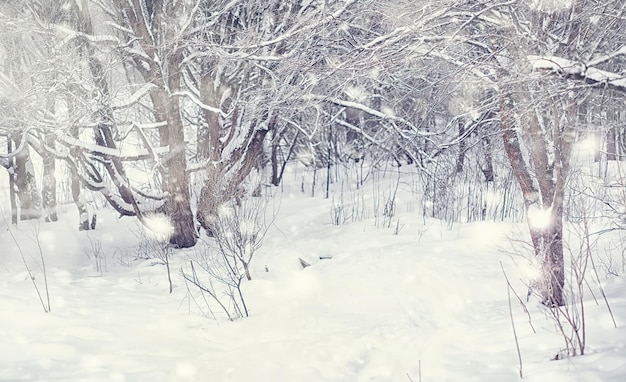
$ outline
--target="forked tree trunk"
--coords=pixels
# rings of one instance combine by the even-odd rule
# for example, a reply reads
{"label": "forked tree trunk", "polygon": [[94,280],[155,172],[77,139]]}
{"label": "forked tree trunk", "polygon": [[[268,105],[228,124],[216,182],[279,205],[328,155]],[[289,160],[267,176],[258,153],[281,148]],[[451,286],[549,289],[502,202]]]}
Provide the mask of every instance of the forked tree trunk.
{"label": "forked tree trunk", "polygon": [[[261,163],[263,155],[263,142],[268,130],[254,130],[256,124],[252,121],[249,126],[241,127],[240,111],[228,94],[236,94],[237,87],[223,78],[215,79],[209,72],[201,78],[200,94],[203,104],[211,106],[213,110],[206,108],[204,112],[204,122],[202,136],[202,147],[198,147],[198,152],[207,157],[209,161],[204,182],[199,195],[196,217],[202,228],[211,236],[214,230],[213,224],[220,205],[241,196],[242,191],[240,186],[253,169]],[[238,146],[229,151],[227,158],[224,153],[226,147],[241,133],[241,128],[249,128],[248,135],[244,136]],[[230,122],[220,117],[216,110],[221,110],[226,114],[230,114]],[[269,130],[273,125],[273,118],[267,120]],[[222,84],[217,87],[215,81]]]}
{"label": "forked tree trunk", "polygon": [[[564,183],[569,167],[570,144],[564,140],[565,134],[554,126],[554,164],[548,163],[547,148],[548,141],[539,133],[535,115],[531,116],[526,137],[532,140],[529,145],[529,155],[532,167],[528,165],[523,155],[519,135],[515,128],[513,102],[509,96],[500,95],[500,123],[505,151],[512,168],[514,176],[522,191],[531,238],[535,254],[541,265],[541,279],[536,281],[544,304],[551,307],[564,305],[564,268],[562,234],[563,218]],[[538,187],[534,182],[531,170],[533,170]],[[541,216],[543,221],[537,221],[537,216]]]}
{"label": "forked tree trunk", "polygon": [[128,1],[116,3],[120,18],[120,22],[132,30],[132,40],[136,40],[143,52],[133,56],[133,68],[139,72],[145,82],[156,86],[149,94],[154,108],[155,122],[165,122],[164,126],[159,127],[159,140],[162,147],[169,147],[168,152],[162,160],[163,188],[170,195],[162,210],[168,217],[173,229],[169,242],[176,247],[185,248],[194,246],[197,240],[190,200],[189,181],[186,158],[186,145],[184,139],[184,130],[180,108],[180,98],[174,95],[181,89],[181,68],[182,56],[185,46],[181,47],[175,19],[182,8],[183,2]]}

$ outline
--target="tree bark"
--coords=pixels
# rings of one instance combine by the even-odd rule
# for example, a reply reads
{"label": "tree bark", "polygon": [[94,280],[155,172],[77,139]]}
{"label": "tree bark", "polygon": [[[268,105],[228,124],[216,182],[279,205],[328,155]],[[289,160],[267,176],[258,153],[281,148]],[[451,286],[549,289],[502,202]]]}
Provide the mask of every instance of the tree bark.
{"label": "tree bark", "polygon": [[[569,151],[563,140],[563,133],[555,126],[555,161],[559,162],[556,171],[552,172],[554,165],[549,163],[546,153],[546,138],[538,134],[534,110],[529,121],[529,132],[526,136],[529,141],[530,150],[529,155],[533,165],[532,169],[540,187],[536,187],[531,174],[531,169],[525,161],[520,143],[520,138],[515,128],[513,101],[508,95],[500,95],[500,124],[506,155],[512,167],[514,176],[522,191],[531,239],[536,257],[540,260],[542,273],[537,286],[542,297],[542,301],[547,307],[562,306],[566,303],[563,296],[564,282],[564,270],[562,236],[564,188],[565,176],[569,168]],[[536,222],[536,214],[545,215],[546,222]]]}
{"label": "tree bark", "polygon": [[[17,226],[18,222],[18,208],[16,198],[16,189],[15,180],[16,166],[14,158],[9,158],[8,161],[9,189],[9,193],[11,212],[11,223]],[[7,153],[11,153],[13,150],[13,146],[11,138],[7,136]]]}
{"label": "tree bark", "polygon": [[[89,216],[87,207],[82,190],[82,184],[80,176],[78,172],[80,167],[76,166],[70,166],[71,178],[70,188],[71,188],[72,199],[77,208],[79,221],[78,228],[79,231],[89,230]],[[70,129],[70,133],[74,138],[78,139],[79,135],[79,130],[77,126],[72,126]],[[78,157],[77,153],[74,153],[73,157]]]}
{"label": "tree bark", "polygon": [[456,166],[455,170],[456,174],[460,174],[463,172],[466,153],[466,139],[464,139],[465,131],[465,123],[461,118],[458,122],[458,131],[459,143],[458,148],[459,146],[459,152],[457,157]]}
{"label": "tree bark", "polygon": [[[44,171],[42,183],[42,197],[46,223],[47,222],[54,222],[58,221],[57,209],[56,180],[56,160],[53,154],[46,150],[45,149],[43,156],[43,171]],[[46,138],[46,146],[53,150],[55,145],[53,136],[49,134]]]}
{"label": "tree bark", "polygon": [[[20,208],[20,220],[29,220],[41,218],[41,209],[42,203],[38,187],[36,182],[36,178],[28,146],[25,144],[15,157],[15,182]],[[20,142],[16,139],[16,146],[20,147]]]}
{"label": "tree bark", "polygon": [[155,110],[156,121],[164,121],[168,124],[166,134],[161,134],[161,146],[169,146],[169,151],[164,160],[165,174],[164,187],[169,197],[164,209],[169,218],[174,230],[169,242],[179,248],[185,248],[194,246],[197,240],[193,215],[190,202],[189,179],[186,167],[186,147],[184,139],[184,132],[178,102],[170,98],[164,89],[159,89],[152,92],[151,96]]}
{"label": "tree bark", "polygon": [[154,109],[154,114],[156,122],[165,122],[164,126],[159,127],[159,139],[161,147],[170,147],[162,161],[163,169],[163,186],[169,197],[162,210],[168,217],[173,227],[173,233],[169,240],[172,245],[181,248],[192,247],[197,241],[193,214],[191,208],[186,156],[186,145],[184,139],[184,130],[178,97],[174,94],[180,91],[181,79],[180,67],[185,46],[179,45],[176,16],[182,6],[181,2],[156,3],[142,0],[126,1],[117,2],[120,17],[132,32],[127,36],[129,40],[136,40],[143,54],[131,54],[134,69],[142,75],[144,82],[157,85],[150,93]]}
{"label": "tree bark", "polygon": [[613,161],[617,160],[618,155],[617,154],[617,127],[612,127],[607,131],[606,138],[606,156],[608,161]]}

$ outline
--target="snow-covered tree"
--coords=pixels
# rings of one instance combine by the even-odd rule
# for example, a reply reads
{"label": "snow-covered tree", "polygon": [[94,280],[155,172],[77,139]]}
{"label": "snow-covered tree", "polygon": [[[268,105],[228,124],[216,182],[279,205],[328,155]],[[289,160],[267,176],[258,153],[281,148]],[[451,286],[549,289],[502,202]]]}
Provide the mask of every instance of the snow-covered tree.
{"label": "snow-covered tree", "polygon": [[[524,198],[532,242],[537,256],[541,260],[543,273],[540,291],[547,305],[564,305],[563,220],[564,198],[569,170],[572,145],[579,134],[587,129],[587,119],[580,119],[580,104],[585,97],[596,97],[605,87],[620,90],[619,78],[605,73],[594,67],[619,58],[624,41],[622,1],[575,1],[537,2],[533,1],[511,2],[484,2],[466,1],[457,3],[445,13],[452,28],[446,37],[452,45],[459,41],[466,49],[450,49],[444,54],[434,53],[449,62],[455,62],[464,67],[481,82],[479,86],[495,91],[498,97],[500,126],[505,150]],[[582,79],[592,83],[560,81],[545,76],[544,69],[575,79]],[[583,71],[581,62],[590,62],[590,71]]]}

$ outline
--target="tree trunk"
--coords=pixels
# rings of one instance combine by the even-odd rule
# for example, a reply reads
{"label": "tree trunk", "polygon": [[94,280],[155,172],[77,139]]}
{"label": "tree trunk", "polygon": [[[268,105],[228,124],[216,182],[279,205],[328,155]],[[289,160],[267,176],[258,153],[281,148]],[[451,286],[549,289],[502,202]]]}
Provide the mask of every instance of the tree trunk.
{"label": "tree trunk", "polygon": [[555,162],[559,162],[556,173],[553,171],[555,166],[548,163],[546,152],[547,141],[538,132],[534,112],[531,116],[528,128],[531,132],[525,136],[531,140],[529,155],[539,187],[536,187],[530,172],[530,168],[524,158],[519,136],[515,128],[513,102],[508,96],[500,96],[500,123],[505,151],[512,168],[514,176],[522,191],[531,238],[535,254],[540,261],[542,274],[537,286],[542,297],[542,301],[547,307],[561,306],[565,304],[563,293],[564,283],[564,268],[562,238],[563,204],[565,175],[569,169],[569,147],[564,141],[562,132],[555,130]]}
{"label": "tree trunk", "polygon": [[[20,203],[20,220],[25,220],[38,219],[41,215],[41,199],[38,187],[36,183],[36,178],[33,165],[31,160],[30,151],[27,145],[25,145],[15,157],[15,182],[17,190],[17,195]],[[16,146],[20,147],[20,142],[16,140]]]}
{"label": "tree trunk", "polygon": [[485,182],[494,182],[495,178],[493,163],[493,158],[492,151],[493,149],[490,136],[486,136],[481,139],[482,143],[482,147],[484,152],[484,156],[485,164],[481,170],[485,178]]}
{"label": "tree trunk", "polygon": [[565,305],[563,292],[565,281],[564,269],[563,246],[562,239],[563,235],[562,228],[562,210],[560,211],[552,211],[552,215],[548,226],[539,228],[532,224],[532,219],[529,217],[529,228],[536,257],[539,259],[541,266],[541,277],[537,286],[543,299],[542,304],[552,307]]}
{"label": "tree trunk", "polygon": [[282,139],[282,134],[278,134],[278,130],[274,130],[272,134],[271,149],[270,161],[271,163],[271,184],[274,186],[278,186],[280,183],[279,171],[278,158],[280,150],[280,143]]}
{"label": "tree trunk", "polygon": [[606,138],[606,156],[608,161],[613,161],[617,160],[617,135],[618,137],[617,131],[617,127],[612,127],[607,131]]}
{"label": "tree trunk", "polygon": [[238,196],[241,191],[239,187],[244,180],[259,163],[263,155],[263,142],[268,130],[256,130],[248,140],[249,144],[241,146],[234,150],[229,158],[223,158],[219,163],[215,162],[209,165],[207,178],[202,188],[198,202],[197,218],[202,227],[211,235],[212,231],[211,225],[214,220],[217,210],[221,204]]}
{"label": "tree trunk", "polygon": [[[56,161],[54,155],[47,150],[45,150],[43,156],[43,166],[42,195],[43,205],[45,216],[45,222],[56,222],[58,219],[56,207],[57,207],[56,184]],[[50,136],[46,136],[46,145],[54,151],[54,137]]]}
{"label": "tree trunk", "polygon": [[456,164],[456,168],[455,170],[456,174],[461,174],[463,171],[466,153],[466,149],[465,128],[465,123],[461,118],[458,122],[458,131],[459,143],[458,148],[459,146],[459,151]]}
{"label": "tree trunk", "polygon": [[[11,212],[11,223],[17,226],[18,220],[18,208],[16,198],[16,189],[15,180],[16,166],[14,158],[9,158],[8,168],[9,182],[9,193]],[[11,138],[7,136],[7,153],[11,153],[13,150],[13,146]]]}
{"label": "tree trunk", "polygon": [[157,121],[167,121],[167,129],[165,134],[161,134],[161,146],[169,146],[169,151],[164,160],[165,169],[164,189],[170,195],[164,209],[169,218],[174,230],[169,242],[179,248],[186,248],[194,246],[197,240],[193,215],[190,202],[189,179],[186,167],[184,132],[178,102],[170,98],[164,89],[159,89],[152,92],[151,96],[155,109],[155,114]]}
{"label": "tree trunk", "polygon": [[[79,231],[89,230],[89,216],[86,202],[84,198],[81,181],[80,177],[78,173],[78,168],[75,166],[70,166],[71,174],[71,182],[70,184],[72,199],[77,207],[79,223],[78,228]],[[72,126],[70,129],[70,133],[73,138],[78,139],[79,134],[79,130],[77,126]],[[76,153],[74,153],[73,157],[77,157]]]}
{"label": "tree trunk", "polygon": [[190,200],[189,177],[187,172],[186,147],[179,99],[175,94],[181,89],[181,61],[185,45],[179,45],[180,39],[176,18],[182,8],[182,2],[166,2],[130,1],[117,3],[121,23],[126,24],[134,36],[126,36],[132,40],[136,40],[144,54],[132,55],[133,69],[140,73],[144,81],[156,86],[149,94],[153,105],[155,122],[166,122],[158,130],[161,147],[169,147],[168,152],[162,160],[163,188],[168,194],[168,200],[161,209],[168,217],[174,231],[169,239],[170,244],[180,248],[193,247],[197,240]]}
{"label": "tree trunk", "polygon": [[77,208],[79,217],[79,223],[78,230],[80,231],[89,230],[90,227],[89,222],[89,216],[87,207],[86,202],[82,193],[81,184],[79,176],[76,171],[72,167],[71,189],[72,197],[75,204]]}

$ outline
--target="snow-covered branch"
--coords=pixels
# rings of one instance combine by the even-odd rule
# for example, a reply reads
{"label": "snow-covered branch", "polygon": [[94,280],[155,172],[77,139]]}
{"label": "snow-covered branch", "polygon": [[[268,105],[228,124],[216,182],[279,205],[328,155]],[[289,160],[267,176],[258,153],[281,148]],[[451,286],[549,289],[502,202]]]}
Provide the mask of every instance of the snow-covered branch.
{"label": "snow-covered branch", "polygon": [[277,44],[287,40],[306,31],[309,31],[315,29],[338,19],[356,0],[346,0],[344,5],[340,9],[316,22],[297,26],[286,32],[272,39],[253,44],[241,46],[224,46],[223,49],[256,49]]}
{"label": "snow-covered branch", "polygon": [[138,102],[153,89],[157,87],[157,86],[151,83],[145,83],[141,88],[127,98],[115,103],[113,106],[113,109],[121,109],[129,107],[137,103]]}
{"label": "snow-covered branch", "polygon": [[121,44],[120,40],[116,37],[111,35],[102,35],[96,36],[85,33],[78,31],[72,29],[62,25],[55,25],[54,28],[58,31],[66,35],[66,36],[60,43],[61,46],[67,45],[71,41],[78,38],[82,39],[89,42],[93,44],[102,43],[108,43],[117,46]]}
{"label": "snow-covered branch", "polygon": [[217,114],[223,117],[227,116],[221,109],[205,104],[202,102],[195,96],[191,93],[187,91],[181,91],[171,94],[174,96],[180,96],[187,97],[198,106],[203,109]]}
{"label": "snow-covered branch", "polygon": [[419,130],[409,121],[403,118],[398,117],[390,114],[379,111],[360,103],[356,102],[343,100],[335,98],[321,97],[313,97],[320,101],[329,102],[341,106],[358,110],[381,119],[389,121],[396,122],[409,127],[413,130],[419,135],[424,136],[431,135],[431,133],[427,133]]}
{"label": "snow-covered branch", "polygon": [[[602,84],[610,88],[626,93],[626,78],[624,75],[595,68],[587,64],[559,57],[551,56],[537,56],[529,55],[528,59],[532,66],[533,70],[545,71],[549,71],[563,76],[585,81],[595,84]],[[626,53],[626,46],[611,55],[604,56],[605,58],[611,56],[615,57],[617,52],[622,52],[617,55]],[[605,60],[596,59],[592,62],[604,62]]]}

